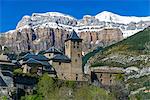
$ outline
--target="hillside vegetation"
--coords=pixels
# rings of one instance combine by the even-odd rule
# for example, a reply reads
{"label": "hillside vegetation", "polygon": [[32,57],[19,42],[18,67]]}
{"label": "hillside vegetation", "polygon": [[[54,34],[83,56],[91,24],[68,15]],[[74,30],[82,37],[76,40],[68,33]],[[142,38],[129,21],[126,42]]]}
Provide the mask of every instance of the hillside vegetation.
{"label": "hillside vegetation", "polygon": [[131,100],[148,100],[149,96],[150,98],[150,93],[143,92],[150,89],[150,48],[150,26],[142,31],[135,34],[117,43],[105,48],[104,49],[93,56],[89,57],[90,59],[87,61],[90,62],[90,67],[101,67],[106,66],[115,67],[119,67],[124,68],[125,74],[125,80],[124,82],[126,85],[130,94],[129,96]]}
{"label": "hillside vegetation", "polygon": [[116,98],[112,95],[114,94],[109,93],[105,90],[101,88],[93,86],[94,85],[83,84],[80,86],[77,82],[73,81],[64,81],[56,79],[54,79],[48,76],[48,74],[44,74],[40,79],[38,83],[37,87],[34,94],[30,95],[23,96],[21,99],[22,100],[116,100]]}
{"label": "hillside vegetation", "polygon": [[[131,51],[129,50],[134,51],[140,53],[146,50],[148,50],[146,51],[150,50],[150,27],[146,28],[146,29],[135,34],[117,43],[105,48],[103,51],[106,52],[110,51],[111,53],[111,49],[113,52],[113,50],[116,52],[119,51],[127,51],[125,50]],[[113,49],[115,49],[117,50],[115,50]]]}
{"label": "hillside vegetation", "polygon": [[[146,29],[133,35],[133,36],[127,38],[117,43],[105,48],[101,51],[95,55],[96,56],[90,58],[91,66],[95,67],[98,66],[108,65],[109,66],[122,67],[126,68],[132,66],[140,67],[139,65],[141,64],[145,66],[148,66],[150,63],[148,62],[150,51],[150,28],[146,28]],[[147,61],[144,60],[148,59],[147,60]]]}

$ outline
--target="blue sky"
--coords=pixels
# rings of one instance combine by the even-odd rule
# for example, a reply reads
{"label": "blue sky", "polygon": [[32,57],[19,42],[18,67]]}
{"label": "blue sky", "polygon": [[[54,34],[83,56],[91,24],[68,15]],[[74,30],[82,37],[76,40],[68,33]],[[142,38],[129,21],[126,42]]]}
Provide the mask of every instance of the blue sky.
{"label": "blue sky", "polygon": [[21,20],[22,16],[26,15],[30,15],[33,13],[41,13],[53,11],[56,11],[68,14],[78,19],[80,19],[84,16],[83,15],[89,14],[90,15],[95,15],[103,11],[108,11],[122,15],[133,16],[150,16],[150,0],[0,0],[0,32],[4,32],[10,30],[15,29],[16,26],[19,20]]}

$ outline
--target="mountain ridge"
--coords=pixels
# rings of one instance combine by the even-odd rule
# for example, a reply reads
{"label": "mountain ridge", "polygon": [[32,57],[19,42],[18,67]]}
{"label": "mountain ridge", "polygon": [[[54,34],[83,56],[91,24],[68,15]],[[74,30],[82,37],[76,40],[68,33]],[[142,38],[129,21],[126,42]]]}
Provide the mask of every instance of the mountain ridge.
{"label": "mountain ridge", "polygon": [[101,12],[94,16],[88,15],[83,16],[83,18],[81,19],[77,19],[69,15],[57,12],[38,13],[34,13],[30,16],[27,16],[27,15],[23,17],[22,18],[19,22],[16,27],[16,29],[23,26],[28,25],[34,28],[37,27],[44,27],[47,25],[48,27],[57,28],[63,28],[70,31],[71,30],[74,28],[75,31],[76,29],[76,32],[89,31],[98,31],[103,28],[105,27],[108,28],[120,28],[123,33],[123,35],[125,38],[134,34],[142,30],[148,26],[149,24],[150,26],[150,16],[147,17],[123,16],[118,15],[111,12],[105,11]]}
{"label": "mountain ridge", "polygon": [[[67,34],[69,34],[73,29],[78,33],[79,37],[83,39],[83,51],[86,52],[92,48],[94,48],[97,46],[105,47],[112,44],[117,42],[142,30],[146,27],[150,25],[150,21],[141,21],[137,23],[133,22],[132,22],[128,24],[120,23],[116,23],[112,21],[111,22],[103,20],[101,21],[93,16],[87,15],[82,18],[84,19],[78,20],[68,15],[57,12],[49,12],[45,13],[33,13],[32,16],[25,15],[18,23],[18,24],[15,30],[12,30],[4,33],[0,38],[4,38],[0,40],[1,41],[0,45],[5,45],[10,47],[15,51],[26,51],[29,49],[36,50],[41,51],[39,50],[48,49],[55,41],[55,46],[61,49],[63,48],[65,39]],[[112,13],[108,12],[103,12],[101,13],[104,17],[105,15],[104,13],[112,15]],[[33,41],[32,36],[36,37]]]}
{"label": "mountain ridge", "polygon": [[[104,11],[100,13],[99,13],[94,16],[90,15],[84,15],[82,19],[77,19],[71,15],[58,12],[54,12],[38,13],[33,13],[31,16],[27,15],[23,16],[21,20],[18,23],[16,27],[17,30],[20,27],[28,25],[34,28],[34,27],[38,26],[36,27],[42,26],[42,24],[49,24],[49,27],[51,27],[53,26],[57,28],[58,24],[63,25],[60,27],[62,27],[68,30],[74,28],[77,32],[80,31],[85,30],[85,28],[89,29],[85,31],[96,31],[104,27],[109,28],[120,28],[123,33],[123,35],[125,38],[134,34],[142,30],[148,26],[149,24],[150,26],[150,16],[141,17],[131,16],[122,16],[118,14],[113,13],[108,11]],[[90,28],[92,25],[93,29]],[[7,32],[2,32],[5,33]],[[49,23],[50,22],[52,23]]]}

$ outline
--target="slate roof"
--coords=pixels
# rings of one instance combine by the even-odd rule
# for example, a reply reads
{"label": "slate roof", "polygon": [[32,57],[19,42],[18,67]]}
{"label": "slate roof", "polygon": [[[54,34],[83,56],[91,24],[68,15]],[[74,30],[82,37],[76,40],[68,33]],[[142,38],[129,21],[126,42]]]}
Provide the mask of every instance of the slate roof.
{"label": "slate roof", "polygon": [[41,61],[42,65],[45,66],[52,66],[46,61]]}
{"label": "slate roof", "polygon": [[0,60],[0,67],[2,65],[15,66],[15,64],[10,61],[8,61]]}
{"label": "slate roof", "polygon": [[8,71],[2,71],[1,74],[2,72],[3,76],[13,77],[13,76],[12,72]]}
{"label": "slate roof", "polygon": [[58,54],[62,54],[62,52],[58,49],[53,46],[51,47],[47,50],[43,53],[45,54],[46,53],[53,53]]}
{"label": "slate roof", "polygon": [[32,58],[29,59],[22,64],[40,64],[41,66],[41,62]]}
{"label": "slate roof", "polygon": [[49,59],[43,55],[39,54],[37,55],[30,53],[27,54],[22,57],[20,57],[22,58],[18,60],[22,60],[23,59],[25,61],[31,58],[32,58],[39,61],[48,61]]}
{"label": "slate roof", "polygon": [[72,61],[65,55],[61,54],[55,54],[53,58],[49,59],[52,60],[55,62],[64,62],[68,63]]}
{"label": "slate roof", "polygon": [[22,64],[37,64],[45,66],[50,66],[50,64],[48,62],[44,61],[39,61],[32,58],[29,59]]}
{"label": "slate roof", "polygon": [[73,40],[78,41],[82,41],[81,37],[80,39],[79,37],[75,31],[73,30],[69,36],[70,37],[66,37],[68,38],[64,41]]}
{"label": "slate roof", "polygon": [[38,79],[34,77],[24,76],[20,76],[22,75],[18,76],[15,76],[14,78],[14,82],[15,84],[19,84],[31,86],[37,84],[38,80]]}
{"label": "slate roof", "polygon": [[6,88],[7,85],[4,80],[3,80],[1,76],[0,77],[0,86],[5,86]]}

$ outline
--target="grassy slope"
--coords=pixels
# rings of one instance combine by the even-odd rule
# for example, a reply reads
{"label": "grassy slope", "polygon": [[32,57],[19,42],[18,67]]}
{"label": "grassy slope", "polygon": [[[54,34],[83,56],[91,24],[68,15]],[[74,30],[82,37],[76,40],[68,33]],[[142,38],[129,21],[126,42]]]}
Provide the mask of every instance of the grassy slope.
{"label": "grassy slope", "polygon": [[102,57],[106,57],[107,55],[115,53],[127,55],[132,55],[130,54],[134,55],[145,54],[146,52],[145,53],[146,48],[145,47],[145,43],[146,43],[150,42],[150,28],[148,28],[135,34],[117,43],[107,47],[99,51],[97,52],[99,53],[95,53],[91,52],[89,53],[84,57],[83,58],[83,63],[86,63],[89,58],[94,57],[92,58],[94,62],[93,62],[92,66],[94,67],[95,66],[110,65],[115,66],[126,67],[120,63],[116,62],[101,62],[100,59]]}
{"label": "grassy slope", "polygon": [[102,47],[97,47],[96,49],[88,53],[84,56],[82,57],[83,65],[84,66],[86,64],[90,57],[94,56],[94,55],[102,50]]}
{"label": "grassy slope", "polygon": [[[92,57],[98,54],[101,53],[101,50],[105,56],[109,54],[112,53],[117,52],[121,52],[125,53],[129,52],[129,53],[133,52],[137,52],[135,53],[138,54],[144,51],[145,49],[145,43],[149,42],[150,40],[150,28],[148,28],[135,34],[115,44],[109,46],[103,49],[99,50],[95,53],[96,52],[90,52],[83,57],[83,65]],[[100,56],[104,56],[104,55],[102,55],[100,54]]]}
{"label": "grassy slope", "polygon": [[[94,57],[93,59],[95,60],[93,63],[92,67],[100,66],[103,65],[101,66],[108,64],[106,65],[116,66],[116,65],[121,67],[125,67],[125,66],[115,62],[104,62],[100,61],[99,57],[100,58],[104,56],[105,57],[106,57],[110,54],[112,54],[113,56],[114,53],[126,55],[131,54],[139,54],[137,55],[144,54],[148,54],[145,51],[146,47],[145,49],[145,43],[146,43],[150,42],[150,28],[146,29],[131,36],[117,43],[107,47],[102,50],[102,52],[97,53]],[[140,88],[144,87],[148,88],[150,87],[149,78],[150,76],[146,76],[142,77],[135,79],[134,78],[130,80],[128,80],[126,84],[129,84],[129,91],[135,91]],[[144,99],[142,98],[147,98],[149,97],[148,94],[144,93],[139,96],[140,97],[136,97],[134,98],[139,98]],[[136,95],[138,95],[137,93]],[[135,53],[132,53],[133,52]]]}
{"label": "grassy slope", "polygon": [[139,32],[121,41],[117,43],[103,49],[103,51],[106,51],[117,46],[122,45],[127,45],[130,46],[126,49],[131,50],[141,51],[145,49],[145,43],[149,42],[150,40],[150,29],[146,29],[144,30]]}

